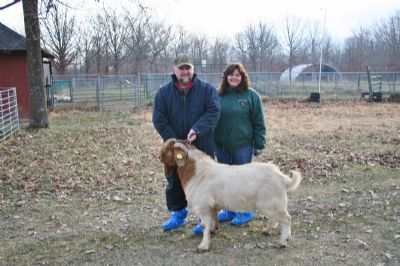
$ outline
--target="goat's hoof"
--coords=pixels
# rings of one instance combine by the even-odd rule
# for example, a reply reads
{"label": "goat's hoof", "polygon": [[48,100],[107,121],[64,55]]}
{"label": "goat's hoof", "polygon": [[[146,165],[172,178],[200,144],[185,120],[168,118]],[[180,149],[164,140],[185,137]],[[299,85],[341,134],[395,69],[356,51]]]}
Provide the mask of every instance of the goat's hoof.
{"label": "goat's hoof", "polygon": [[197,247],[196,252],[197,253],[201,253],[199,254],[207,252],[210,250],[207,248],[208,249],[204,248]]}
{"label": "goat's hoof", "polygon": [[210,233],[214,235],[217,234],[218,230],[218,229],[214,230],[211,230]]}
{"label": "goat's hoof", "polygon": [[262,235],[269,236],[273,235],[272,234],[272,231],[268,230],[264,230],[263,232],[262,230]]}
{"label": "goat's hoof", "polygon": [[286,240],[280,240],[278,244],[278,248],[286,248],[288,244],[288,241]]}

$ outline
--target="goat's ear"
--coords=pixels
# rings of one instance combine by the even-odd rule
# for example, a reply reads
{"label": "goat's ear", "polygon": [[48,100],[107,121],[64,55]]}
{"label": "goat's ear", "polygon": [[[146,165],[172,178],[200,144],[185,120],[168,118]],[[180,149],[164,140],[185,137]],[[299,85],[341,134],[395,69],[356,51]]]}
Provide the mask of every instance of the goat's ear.
{"label": "goat's ear", "polygon": [[164,169],[165,177],[171,176],[173,171],[174,167],[169,165],[164,164]]}
{"label": "goat's ear", "polygon": [[187,144],[177,142],[174,146],[174,157],[175,161],[178,166],[183,166],[188,156],[188,151],[186,145]]}

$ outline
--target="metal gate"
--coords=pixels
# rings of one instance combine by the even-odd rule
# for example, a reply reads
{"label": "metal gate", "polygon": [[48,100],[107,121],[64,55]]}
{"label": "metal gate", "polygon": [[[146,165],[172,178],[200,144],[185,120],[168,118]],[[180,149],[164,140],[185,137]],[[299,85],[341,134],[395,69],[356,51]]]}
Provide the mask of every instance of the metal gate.
{"label": "metal gate", "polygon": [[17,101],[16,88],[0,88],[0,141],[2,141],[16,132],[20,129],[18,113],[18,106]]}

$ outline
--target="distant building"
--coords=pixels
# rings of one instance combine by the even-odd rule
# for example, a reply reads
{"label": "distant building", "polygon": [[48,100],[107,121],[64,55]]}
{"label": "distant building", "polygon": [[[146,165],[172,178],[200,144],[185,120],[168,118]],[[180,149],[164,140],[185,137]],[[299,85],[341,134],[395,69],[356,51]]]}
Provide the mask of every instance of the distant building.
{"label": "distant building", "polygon": [[[313,81],[319,79],[319,64],[303,64],[301,65],[293,66],[291,72],[291,82],[298,81]],[[334,81],[338,79],[341,80],[342,77],[340,72],[336,68],[331,65],[327,64],[321,64],[321,80],[328,81]],[[290,78],[290,69],[288,68],[282,73],[280,77],[280,81],[285,81],[289,82]]]}
{"label": "distant building", "polygon": [[[0,24],[0,87],[16,87],[18,103],[18,111],[20,119],[28,119],[30,114],[29,111],[29,97],[28,74],[26,44],[25,37],[22,36],[1,23]],[[42,57],[49,60],[54,58],[54,56],[42,50]]]}

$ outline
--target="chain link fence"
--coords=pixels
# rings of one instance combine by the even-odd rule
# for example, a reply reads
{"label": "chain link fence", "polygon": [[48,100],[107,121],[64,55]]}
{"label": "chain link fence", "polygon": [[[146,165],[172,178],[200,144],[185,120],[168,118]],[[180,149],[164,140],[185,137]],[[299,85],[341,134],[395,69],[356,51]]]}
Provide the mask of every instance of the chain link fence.
{"label": "chain link fence", "polygon": [[[86,75],[64,76],[54,76],[50,90],[48,94],[51,98],[51,102],[57,106],[68,105],[105,111],[110,110],[121,110],[134,108],[152,102],[159,87],[171,80],[171,74],[139,74],[135,75]],[[281,79],[281,73],[273,72],[266,73],[248,73],[253,86],[261,95],[274,99],[287,98],[307,100],[312,92],[320,92],[322,100],[335,99],[360,99],[364,92],[369,92],[367,75],[363,73],[323,73],[319,79],[319,72],[312,72],[302,73],[291,82]],[[400,93],[400,72],[385,72],[372,74],[379,77],[379,85],[378,89],[384,97]],[[221,73],[199,73],[198,76],[218,88],[221,80]]]}
{"label": "chain link fence", "polygon": [[17,99],[16,88],[0,88],[0,142],[4,141],[8,137],[17,132],[20,128],[18,113],[18,108]]}

